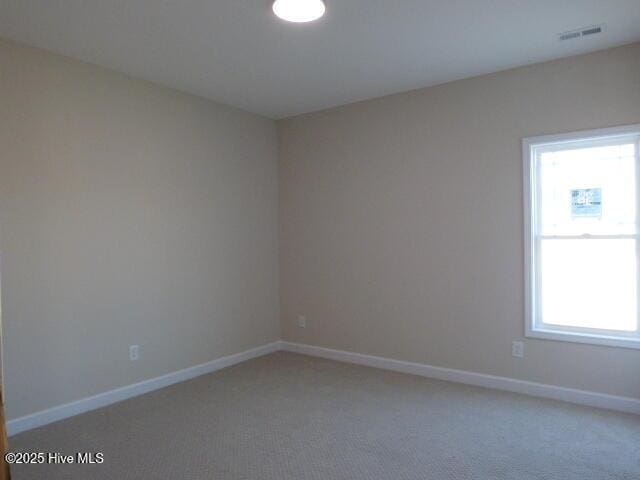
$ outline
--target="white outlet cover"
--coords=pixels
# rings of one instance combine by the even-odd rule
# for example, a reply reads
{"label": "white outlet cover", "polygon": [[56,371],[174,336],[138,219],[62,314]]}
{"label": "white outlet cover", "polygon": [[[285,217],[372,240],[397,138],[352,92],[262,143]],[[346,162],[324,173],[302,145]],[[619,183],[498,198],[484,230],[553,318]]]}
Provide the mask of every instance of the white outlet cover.
{"label": "white outlet cover", "polygon": [[298,326],[301,328],[306,328],[306,317],[302,315],[299,315],[298,318]]}
{"label": "white outlet cover", "polygon": [[135,361],[139,359],[139,346],[137,345],[130,345],[129,350],[130,361]]}
{"label": "white outlet cover", "polygon": [[512,345],[512,355],[517,358],[523,358],[524,356],[524,346],[523,342],[518,341],[514,341]]}

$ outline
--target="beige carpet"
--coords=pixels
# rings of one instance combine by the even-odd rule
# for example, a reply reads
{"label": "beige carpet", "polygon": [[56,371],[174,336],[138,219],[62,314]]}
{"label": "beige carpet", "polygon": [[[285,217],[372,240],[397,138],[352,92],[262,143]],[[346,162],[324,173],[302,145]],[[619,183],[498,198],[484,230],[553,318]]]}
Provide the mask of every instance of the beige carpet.
{"label": "beige carpet", "polygon": [[105,452],[105,464],[88,466],[14,466],[14,480],[39,479],[125,480],[164,479],[366,480],[535,479],[573,480],[640,479],[640,417],[466,386],[281,352],[10,438],[12,450],[72,453],[79,451]]}

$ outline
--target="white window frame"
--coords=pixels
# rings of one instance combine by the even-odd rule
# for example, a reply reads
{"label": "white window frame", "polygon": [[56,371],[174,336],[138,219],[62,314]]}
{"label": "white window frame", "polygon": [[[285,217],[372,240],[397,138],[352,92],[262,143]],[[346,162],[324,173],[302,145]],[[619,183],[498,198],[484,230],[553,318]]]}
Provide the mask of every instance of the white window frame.
{"label": "white window frame", "polygon": [[[538,192],[537,171],[539,153],[546,148],[558,149],[565,145],[571,149],[571,142],[579,142],[581,146],[591,143],[595,146],[614,142],[622,137],[636,136],[636,203],[640,202],[640,124],[553,135],[524,138],[522,142],[523,162],[525,263],[524,267],[525,303],[525,337],[639,349],[640,349],[640,321],[638,332],[623,332],[565,326],[556,326],[542,323],[539,313],[540,309],[539,285],[540,277],[538,221],[536,217]],[[636,240],[638,288],[640,290],[640,205],[636,205],[636,233],[630,235],[578,236],[574,238],[632,238]],[[640,303],[640,291],[636,300]]]}

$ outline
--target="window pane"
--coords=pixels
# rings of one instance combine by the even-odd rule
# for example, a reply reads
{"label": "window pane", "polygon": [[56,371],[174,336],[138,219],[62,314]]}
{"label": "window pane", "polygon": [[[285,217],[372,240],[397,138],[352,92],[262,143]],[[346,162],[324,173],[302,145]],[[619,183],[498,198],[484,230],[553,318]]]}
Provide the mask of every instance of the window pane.
{"label": "window pane", "polygon": [[632,234],[636,232],[635,189],[635,144],[627,144],[545,152],[540,155],[540,208],[541,234],[546,235],[619,234]]}
{"label": "window pane", "polygon": [[541,245],[541,299],[542,321],[547,324],[624,331],[635,331],[638,327],[638,320],[636,308],[636,241],[630,239],[592,240],[544,239]]}

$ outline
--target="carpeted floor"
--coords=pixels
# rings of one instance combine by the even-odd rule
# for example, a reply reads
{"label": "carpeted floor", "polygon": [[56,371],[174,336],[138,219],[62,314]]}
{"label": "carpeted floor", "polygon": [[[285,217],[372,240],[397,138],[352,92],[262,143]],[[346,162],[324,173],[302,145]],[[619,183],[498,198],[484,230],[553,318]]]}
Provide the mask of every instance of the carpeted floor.
{"label": "carpeted floor", "polygon": [[14,480],[38,479],[127,480],[255,479],[268,480],[369,480],[534,479],[573,480],[640,479],[640,417],[433,380],[282,352],[277,353],[10,438],[11,450],[73,454],[80,451],[104,452],[103,465],[13,466]]}

